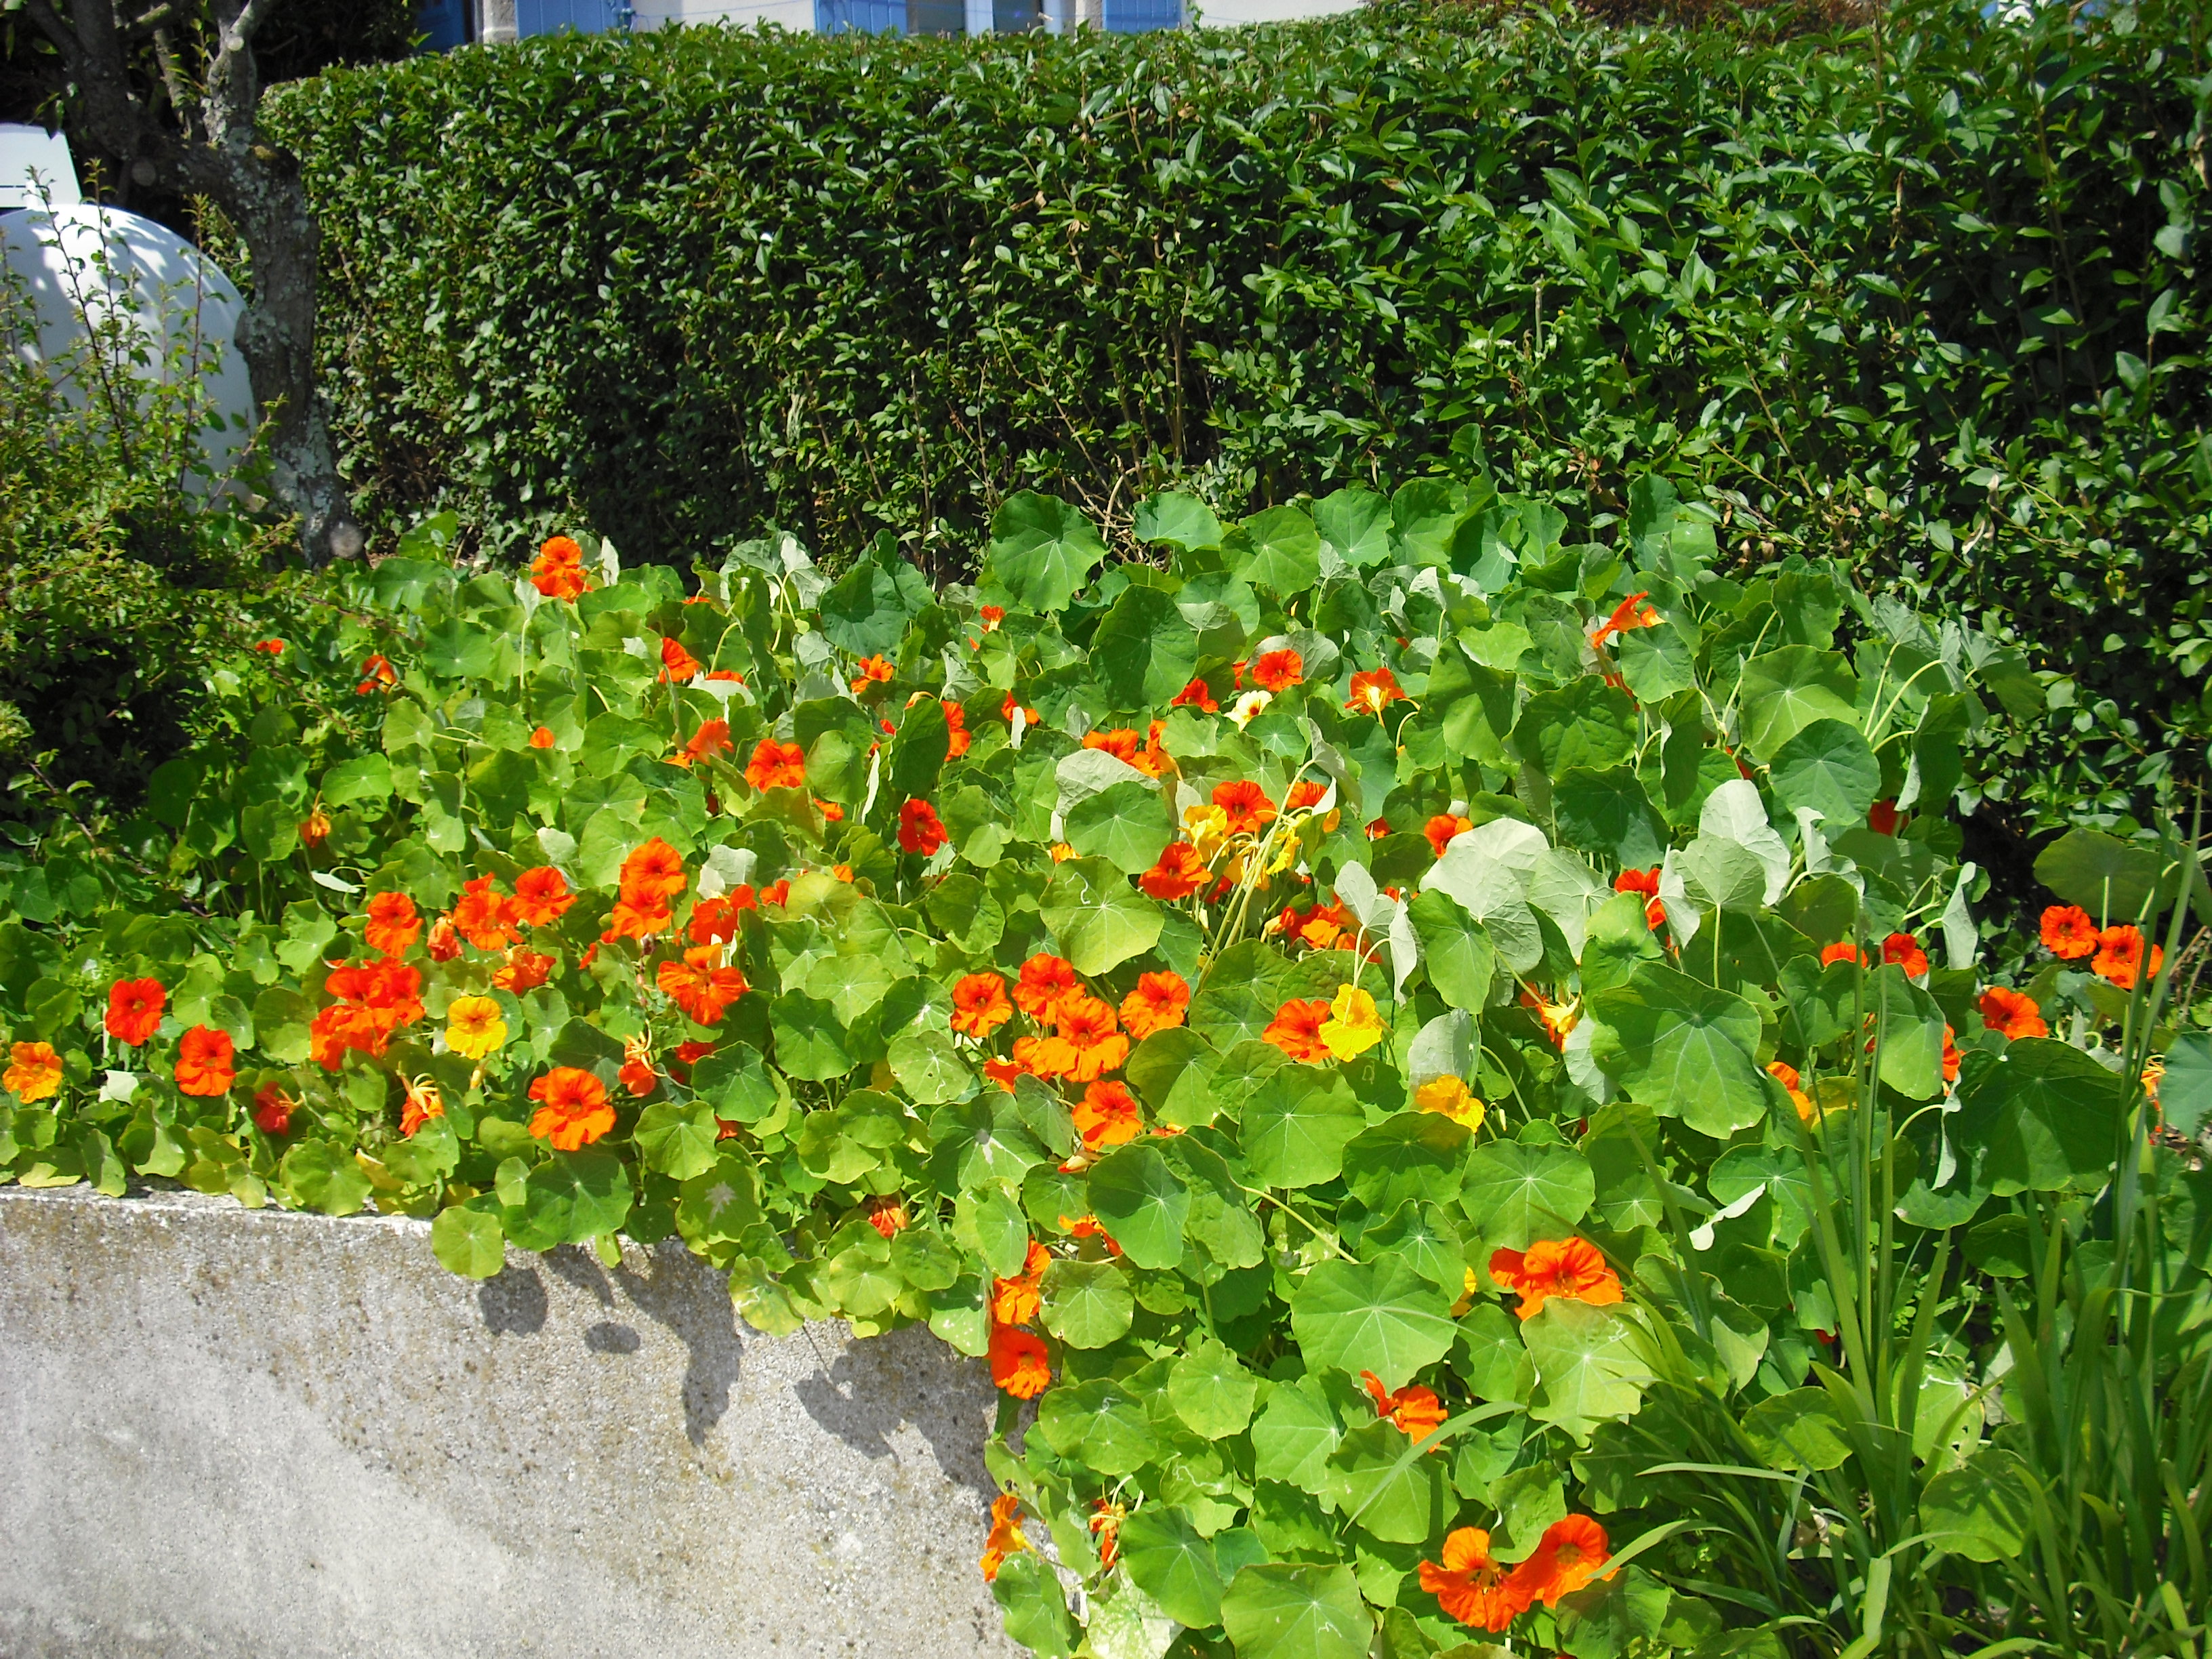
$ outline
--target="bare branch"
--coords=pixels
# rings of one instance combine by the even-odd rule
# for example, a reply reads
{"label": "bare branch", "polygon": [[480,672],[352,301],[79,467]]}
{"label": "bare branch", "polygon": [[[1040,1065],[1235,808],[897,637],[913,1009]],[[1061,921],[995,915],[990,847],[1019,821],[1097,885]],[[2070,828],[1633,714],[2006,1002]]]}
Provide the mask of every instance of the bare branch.
{"label": "bare branch", "polygon": [[174,0],[163,0],[136,20],[123,26],[123,33],[126,39],[137,39],[164,29],[179,18],[180,11]]}

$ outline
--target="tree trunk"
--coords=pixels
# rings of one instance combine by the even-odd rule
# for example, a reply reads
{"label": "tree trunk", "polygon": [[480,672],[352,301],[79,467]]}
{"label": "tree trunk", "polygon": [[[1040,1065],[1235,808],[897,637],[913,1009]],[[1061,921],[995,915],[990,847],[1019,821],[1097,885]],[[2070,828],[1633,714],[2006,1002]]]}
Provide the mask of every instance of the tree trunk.
{"label": "tree trunk", "polygon": [[119,27],[112,0],[69,0],[65,18],[50,0],[28,0],[30,11],[68,63],[85,129],[100,146],[121,157],[143,182],[213,199],[246,240],[252,261],[252,293],[235,333],[261,413],[269,422],[277,495],[301,517],[302,548],[311,565],[361,554],[364,539],[337,471],[325,415],[313,386],[313,341],[319,235],[295,157],[262,139],[256,125],[259,87],[251,38],[271,0],[214,0],[218,51],[210,63],[196,106],[181,109],[184,131],[170,131],[134,88],[125,46],[131,36],[163,33],[179,14],[174,0],[163,0],[136,23]]}

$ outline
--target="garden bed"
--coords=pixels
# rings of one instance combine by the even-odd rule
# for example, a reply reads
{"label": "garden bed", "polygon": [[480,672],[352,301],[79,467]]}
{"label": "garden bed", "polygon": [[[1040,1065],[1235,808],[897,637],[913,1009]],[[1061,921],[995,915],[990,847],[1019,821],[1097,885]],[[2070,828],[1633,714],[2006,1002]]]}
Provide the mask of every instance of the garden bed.
{"label": "garden bed", "polygon": [[736,1319],[722,1279],[672,1241],[653,1250],[626,1244],[615,1270],[574,1248],[512,1256],[498,1277],[471,1283],[439,1267],[416,1220],[289,1214],[169,1191],[112,1200],[77,1189],[0,1191],[0,1456],[12,1474],[0,1521],[0,1650],[11,1655],[696,1654],[963,1656],[1010,1650],[977,1565],[992,1487],[981,1456],[992,1404],[984,1370],[918,1328],[858,1343],[836,1324],[769,1339]]}

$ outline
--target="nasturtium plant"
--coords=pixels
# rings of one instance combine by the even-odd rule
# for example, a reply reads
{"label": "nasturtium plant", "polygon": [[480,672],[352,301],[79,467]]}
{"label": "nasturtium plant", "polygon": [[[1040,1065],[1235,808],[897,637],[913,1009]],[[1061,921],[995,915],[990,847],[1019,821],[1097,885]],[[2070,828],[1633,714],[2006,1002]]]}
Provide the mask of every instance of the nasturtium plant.
{"label": "nasturtium plant", "polygon": [[[932,588],[886,539],[832,581],[790,538],[744,544],[688,577],[556,536],[520,578],[456,567],[438,521],[374,570],[343,575],[251,665],[252,720],[164,766],[130,849],[56,842],[0,923],[0,1003],[13,1044],[0,1167],[26,1186],[166,1179],[251,1204],[420,1215],[447,1268],[488,1278],[507,1252],[681,1237],[764,1332],[837,1316],[864,1335],[917,1322],[985,1363],[1003,1396],[988,1576],[1014,1638],[1042,1655],[1425,1656],[1498,1637],[1573,1655],[1776,1653],[1863,1632],[1867,1537],[1929,1580],[2017,1547],[2035,1497],[2000,1423],[1995,1295],[2107,1188],[2144,1105],[2114,1041],[2164,967],[2147,929],[2204,888],[2178,846],[2080,833],[2045,855],[2047,962],[2024,988],[1984,982],[1972,905],[1984,884],[1946,811],[1998,651],[1866,599],[1818,562],[1723,574],[1706,517],[1648,480],[1615,543],[1560,546],[1559,514],[1480,486],[1428,482],[1278,506],[1237,524],[1181,495],[1137,512],[1146,557],[1117,560],[1079,509],[1032,495],[1003,506],[975,586]],[[1862,1269],[1883,1251],[1961,1311],[1877,1390],[1898,1332]],[[1718,1541],[1710,1481],[1743,1480],[1794,1565],[1767,1583]],[[2201,1036],[2160,1041],[2172,1121],[2192,1129],[2212,1105]],[[2203,1288],[2208,1230],[2179,1230],[2161,1273]],[[2177,1190],[2196,1176],[2163,1141],[2146,1169]],[[1872,1520],[1850,1492],[1879,1466],[1891,1495]]]}

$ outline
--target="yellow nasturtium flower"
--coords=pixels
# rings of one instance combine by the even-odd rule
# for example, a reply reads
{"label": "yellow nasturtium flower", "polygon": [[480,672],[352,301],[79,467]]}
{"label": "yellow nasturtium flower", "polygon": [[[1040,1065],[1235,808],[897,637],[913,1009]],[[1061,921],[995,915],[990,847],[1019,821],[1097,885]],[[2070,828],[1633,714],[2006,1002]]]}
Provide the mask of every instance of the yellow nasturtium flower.
{"label": "yellow nasturtium flower", "polygon": [[1379,1043],[1388,1032],[1371,994],[1349,983],[1340,986],[1331,1003],[1329,1017],[1320,1027],[1319,1036],[1332,1054],[1340,1061],[1349,1061]]}
{"label": "yellow nasturtium flower", "polygon": [[1486,1114],[1485,1102],[1474,1095],[1465,1080],[1455,1075],[1442,1075],[1423,1084],[1415,1091],[1414,1100],[1418,1110],[1437,1113],[1463,1125],[1471,1132],[1479,1130]]}
{"label": "yellow nasturtium flower", "polygon": [[480,1060],[503,1045],[508,1031],[499,1003],[488,997],[466,995],[455,998],[448,1007],[447,1045],[455,1052],[472,1060]]}
{"label": "yellow nasturtium flower", "polygon": [[1222,806],[1212,805],[1194,805],[1185,809],[1183,822],[1193,845],[1202,861],[1211,864],[1228,839],[1228,814]]}

